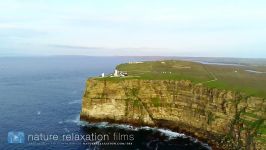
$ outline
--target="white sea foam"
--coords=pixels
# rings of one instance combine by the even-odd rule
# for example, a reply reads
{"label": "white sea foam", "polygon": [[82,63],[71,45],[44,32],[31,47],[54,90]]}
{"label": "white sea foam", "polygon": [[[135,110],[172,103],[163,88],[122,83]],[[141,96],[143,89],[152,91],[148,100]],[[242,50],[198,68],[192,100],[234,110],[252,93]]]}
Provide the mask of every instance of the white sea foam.
{"label": "white sea foam", "polygon": [[185,134],[174,132],[168,129],[162,129],[160,128],[156,130],[160,131],[162,134],[166,135],[171,138],[180,137],[185,137]]}
{"label": "white sea foam", "polygon": [[80,115],[75,115],[77,116],[73,119],[69,120],[67,120],[68,122],[79,123],[80,121]]}
{"label": "white sea foam", "polygon": [[[175,132],[171,130],[167,129],[150,127],[148,126],[136,127],[131,125],[125,124],[117,124],[105,122],[93,123],[88,123],[90,122],[80,120],[80,116],[78,115],[73,119],[67,120],[62,122],[61,120],[59,123],[74,123],[78,125],[79,126],[95,127],[100,128],[105,128],[114,127],[120,129],[122,129],[130,131],[148,130],[150,130],[156,132],[156,131],[159,132],[164,135],[168,137],[169,140],[179,137],[188,138],[192,141],[196,143],[197,142],[199,142],[198,139],[188,136],[182,133]],[[200,142],[203,146],[211,150],[212,149],[208,144],[202,143]]]}
{"label": "white sea foam", "polygon": [[37,111],[37,115],[40,115],[41,113],[41,111]]}
{"label": "white sea foam", "polygon": [[71,105],[72,104],[81,104],[82,100],[80,99],[76,99],[78,100],[74,100],[67,103]]}
{"label": "white sea foam", "polygon": [[68,128],[64,128],[65,133],[66,132],[70,132]]}
{"label": "white sea foam", "polygon": [[147,130],[158,131],[168,137],[172,139],[172,138],[179,137],[186,137],[186,135],[184,134],[175,132],[168,129],[159,128],[147,127],[149,126],[136,127],[131,125],[125,124],[117,124],[105,122],[95,123],[89,123],[84,121],[80,121],[78,117],[78,120],[77,118],[73,120],[71,120],[71,122],[77,123],[77,125],[93,127],[94,126],[100,128],[104,128],[113,127],[126,130],[132,131]]}
{"label": "white sea foam", "polygon": [[82,125],[80,124],[81,120],[80,122],[80,117],[78,114],[77,117],[76,115],[74,119],[69,119],[62,121],[57,122],[60,124],[67,123],[74,123],[78,125]]}

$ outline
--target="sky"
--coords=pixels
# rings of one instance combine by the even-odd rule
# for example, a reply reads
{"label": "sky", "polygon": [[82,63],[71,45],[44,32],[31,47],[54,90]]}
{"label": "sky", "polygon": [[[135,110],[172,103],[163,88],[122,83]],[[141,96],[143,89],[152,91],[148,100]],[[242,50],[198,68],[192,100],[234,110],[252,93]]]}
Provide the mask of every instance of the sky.
{"label": "sky", "polygon": [[103,56],[180,56],[203,57],[234,57],[257,58],[266,58],[266,0],[169,0],[0,0],[0,56],[15,56],[78,55]]}

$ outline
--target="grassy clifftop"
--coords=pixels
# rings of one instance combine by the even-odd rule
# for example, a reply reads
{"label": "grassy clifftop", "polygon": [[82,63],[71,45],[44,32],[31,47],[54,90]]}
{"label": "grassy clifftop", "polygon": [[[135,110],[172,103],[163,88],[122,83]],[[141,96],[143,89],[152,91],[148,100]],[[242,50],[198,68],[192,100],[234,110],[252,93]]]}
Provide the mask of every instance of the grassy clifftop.
{"label": "grassy clifftop", "polygon": [[211,87],[236,91],[240,91],[253,96],[266,97],[266,66],[259,66],[244,64],[246,65],[223,65],[203,64],[194,62],[184,61],[169,60],[167,61],[156,61],[133,63],[127,63],[118,65],[117,68],[119,71],[123,71],[127,72],[129,76],[125,78],[110,78],[110,80],[119,80],[137,78],[137,79],[154,80],[189,80],[195,83],[200,83],[206,86]]}

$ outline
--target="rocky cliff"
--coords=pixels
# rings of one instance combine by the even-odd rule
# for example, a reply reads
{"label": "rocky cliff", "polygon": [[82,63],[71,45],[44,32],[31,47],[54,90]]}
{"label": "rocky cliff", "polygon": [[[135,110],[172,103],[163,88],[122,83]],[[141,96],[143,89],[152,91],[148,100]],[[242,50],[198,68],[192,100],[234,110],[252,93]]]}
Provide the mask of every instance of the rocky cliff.
{"label": "rocky cliff", "polygon": [[82,104],[81,119],[89,121],[106,121],[118,123],[127,123],[137,125],[145,125],[163,127],[168,128],[194,136],[215,146],[219,149],[241,149],[252,150],[265,149],[266,129],[265,121],[266,111],[266,100],[262,98],[247,96],[241,93],[205,87],[199,84],[193,84],[189,81],[153,80],[139,80],[135,79],[119,80],[89,79],[85,91]]}

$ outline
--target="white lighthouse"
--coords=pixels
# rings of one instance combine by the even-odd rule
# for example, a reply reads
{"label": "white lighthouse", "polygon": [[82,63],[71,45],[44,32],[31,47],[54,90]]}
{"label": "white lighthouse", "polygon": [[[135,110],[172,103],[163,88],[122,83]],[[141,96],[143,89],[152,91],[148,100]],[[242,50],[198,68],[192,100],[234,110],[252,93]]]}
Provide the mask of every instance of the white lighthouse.
{"label": "white lighthouse", "polygon": [[102,78],[106,76],[105,75],[103,72],[101,75]]}
{"label": "white lighthouse", "polygon": [[118,77],[119,75],[119,74],[118,70],[115,70],[114,73],[114,77]]}

